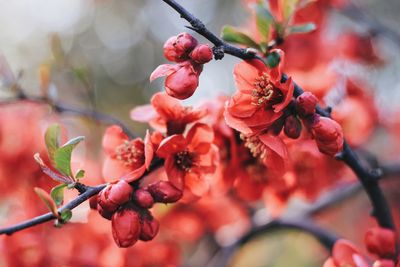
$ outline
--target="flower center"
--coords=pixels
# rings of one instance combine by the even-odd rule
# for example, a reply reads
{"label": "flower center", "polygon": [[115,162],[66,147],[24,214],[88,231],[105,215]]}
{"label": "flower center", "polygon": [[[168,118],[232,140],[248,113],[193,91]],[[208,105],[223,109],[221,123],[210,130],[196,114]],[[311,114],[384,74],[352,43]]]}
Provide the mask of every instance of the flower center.
{"label": "flower center", "polygon": [[282,102],[284,97],[280,89],[275,87],[271,82],[270,77],[268,74],[264,73],[255,80],[254,84],[254,88],[252,92],[253,100],[252,104],[260,106],[264,104],[265,108],[269,108],[275,104]]}
{"label": "flower center", "polygon": [[122,161],[125,166],[128,166],[133,168],[137,168],[144,164],[144,143],[139,140],[134,140],[130,141],[126,141],[122,144],[116,148],[116,156],[118,160]]}
{"label": "flower center", "polygon": [[261,159],[265,158],[267,153],[267,151],[265,148],[264,144],[255,136],[253,136],[247,137],[242,134],[241,133],[240,137],[244,142],[244,146],[248,148],[253,156],[254,157],[258,157]]}
{"label": "flower center", "polygon": [[175,163],[179,169],[183,170],[187,172],[190,171],[190,170],[193,165],[194,157],[194,153],[188,152],[190,151],[184,150],[186,151],[177,152],[179,153],[175,154]]}

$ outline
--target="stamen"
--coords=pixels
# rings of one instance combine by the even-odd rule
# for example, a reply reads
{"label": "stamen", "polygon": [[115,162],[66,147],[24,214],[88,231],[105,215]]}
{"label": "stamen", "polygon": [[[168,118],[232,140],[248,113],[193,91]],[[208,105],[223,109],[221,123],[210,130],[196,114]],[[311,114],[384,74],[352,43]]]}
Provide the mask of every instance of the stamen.
{"label": "stamen", "polygon": [[141,166],[144,162],[144,145],[141,143],[134,141],[136,140],[130,141],[125,140],[123,144],[122,144],[116,148],[116,158],[121,161],[122,161],[125,166],[136,167],[137,167]]}

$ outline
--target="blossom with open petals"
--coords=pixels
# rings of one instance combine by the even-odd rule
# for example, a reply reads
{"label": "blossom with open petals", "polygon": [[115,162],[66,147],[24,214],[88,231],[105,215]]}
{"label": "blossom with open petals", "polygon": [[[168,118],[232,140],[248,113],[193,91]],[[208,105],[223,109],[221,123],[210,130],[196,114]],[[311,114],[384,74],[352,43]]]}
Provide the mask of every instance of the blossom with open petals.
{"label": "blossom with open petals", "polygon": [[103,165],[103,175],[106,180],[112,180],[122,178],[122,177],[129,182],[140,178],[148,167],[149,167],[153,157],[154,151],[153,145],[150,140],[150,135],[146,134],[145,140],[138,138],[131,140],[129,138],[123,131],[121,127],[115,125],[108,128],[103,136],[102,145],[106,155],[105,161]]}
{"label": "blossom with open petals", "polygon": [[164,139],[161,143],[156,153],[160,157],[165,159],[165,165],[164,165],[169,181],[173,183],[173,185],[179,189],[187,189],[195,196],[202,196],[209,188],[209,183],[207,180],[207,174],[211,174],[215,171],[218,158],[218,151],[215,145],[212,144],[214,137],[214,133],[210,127],[201,123],[196,123],[189,131],[186,136],[180,135],[173,135]]}
{"label": "blossom with open petals", "polygon": [[283,115],[283,111],[288,105],[293,98],[294,85],[290,77],[284,84],[281,81],[283,54],[282,50],[275,50],[281,55],[281,61],[278,67],[272,68],[267,67],[263,62],[257,59],[244,61],[236,65],[234,71],[234,75],[237,91],[227,103],[225,113],[225,119],[228,125],[244,134],[253,134],[269,128],[269,127]]}
{"label": "blossom with open petals", "polygon": [[207,111],[204,109],[195,109],[191,107],[183,107],[178,100],[164,93],[159,92],[153,95],[151,99],[151,105],[138,106],[131,111],[130,115],[133,120],[143,122],[148,122],[153,128],[162,132],[167,132],[168,135],[183,133],[187,124],[197,121],[206,115]]}

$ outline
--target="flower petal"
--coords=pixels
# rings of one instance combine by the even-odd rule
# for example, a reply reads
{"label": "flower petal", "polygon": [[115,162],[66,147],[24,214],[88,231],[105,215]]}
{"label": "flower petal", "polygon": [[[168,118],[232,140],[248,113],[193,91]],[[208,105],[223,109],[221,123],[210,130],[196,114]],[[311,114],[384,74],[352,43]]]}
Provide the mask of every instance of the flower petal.
{"label": "flower petal", "polygon": [[102,172],[105,181],[111,181],[119,178],[131,172],[132,170],[128,167],[124,165],[121,161],[114,159],[110,157],[106,157],[105,162],[104,160]]}
{"label": "flower petal", "polygon": [[154,81],[156,79],[161,77],[170,75],[175,72],[180,68],[178,65],[166,64],[164,64],[159,66],[151,73],[150,78],[150,82]]}
{"label": "flower petal", "polygon": [[279,90],[280,88],[285,96],[284,100],[280,103],[273,106],[273,108],[275,112],[279,112],[286,108],[292,99],[293,97],[294,87],[294,83],[291,77],[289,77],[287,81],[284,83],[279,83]]}
{"label": "flower petal", "polygon": [[281,138],[277,136],[268,133],[259,136],[260,141],[265,145],[276,153],[281,157],[283,158],[287,158],[288,157],[288,153],[287,148],[285,144]]}
{"label": "flower petal", "polygon": [[204,175],[201,175],[195,172],[190,172],[185,174],[185,185],[193,194],[197,196],[201,196],[206,193],[209,189],[209,184]]}
{"label": "flower petal", "polygon": [[167,158],[168,156],[184,150],[185,150],[187,146],[187,142],[183,135],[172,135],[162,140],[157,151],[156,152],[159,157],[163,158]]}
{"label": "flower petal", "polygon": [[141,105],[143,106],[138,106],[132,109],[130,113],[130,118],[135,121],[142,122],[148,122],[156,118],[157,116],[157,114],[153,106],[149,105]]}
{"label": "flower petal", "polygon": [[247,61],[243,61],[236,65],[234,69],[234,77],[236,86],[239,91],[243,93],[250,94],[254,88],[254,83],[256,78],[260,76],[262,73],[267,71],[265,64],[259,60],[249,60]]}
{"label": "flower petal", "polygon": [[126,141],[130,140],[129,139],[122,129],[122,128],[116,125],[114,125],[107,128],[103,137],[102,144],[102,146],[104,150],[109,156],[114,157],[116,152],[116,148]]}
{"label": "flower petal", "polygon": [[251,116],[256,112],[257,108],[257,106],[253,104],[253,97],[249,94],[244,94],[240,92],[237,92],[231,97],[227,103],[227,109],[229,113],[233,116],[240,118],[246,118]]}
{"label": "flower petal", "polygon": [[153,95],[151,99],[151,103],[157,113],[164,119],[168,121],[171,120],[178,120],[182,115],[184,109],[178,100],[170,96],[165,93],[160,92]]}
{"label": "flower petal", "polygon": [[196,123],[196,124],[192,126],[187,135],[186,138],[189,148],[199,154],[203,154],[208,152],[210,148],[210,146],[214,139],[214,133],[211,127],[205,124],[201,123]]}
{"label": "flower petal", "polygon": [[165,170],[167,174],[168,180],[177,188],[183,190],[184,184],[184,177],[186,172],[177,168],[175,164],[175,160],[173,156],[170,156],[166,158],[164,165]]}

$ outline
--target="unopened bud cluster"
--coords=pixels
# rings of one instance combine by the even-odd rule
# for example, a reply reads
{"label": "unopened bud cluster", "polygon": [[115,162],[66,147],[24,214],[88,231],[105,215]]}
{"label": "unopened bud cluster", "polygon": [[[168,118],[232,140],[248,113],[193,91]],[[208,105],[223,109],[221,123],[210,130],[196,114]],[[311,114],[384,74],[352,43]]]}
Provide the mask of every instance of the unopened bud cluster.
{"label": "unopened bud cluster", "polygon": [[206,44],[198,44],[198,41],[194,37],[187,33],[182,33],[168,39],[164,45],[163,49],[165,58],[170,61],[177,63],[178,64],[165,64],[158,67],[150,76],[150,80],[153,80],[159,77],[166,76],[165,85],[166,92],[171,96],[180,99],[185,99],[193,95],[199,83],[199,77],[203,68],[203,64],[207,63],[213,59],[213,50]]}
{"label": "unopened bud cluster", "polygon": [[132,186],[124,180],[120,180],[110,184],[105,188],[95,197],[90,200],[91,208],[96,209],[105,218],[112,221],[112,232],[114,240],[119,247],[128,247],[133,245],[139,240],[144,241],[148,241],[153,239],[157,235],[159,227],[159,222],[154,218],[149,210],[156,202],[161,203],[173,203],[179,200],[182,196],[182,191],[173,186],[169,181],[159,181],[146,187],[134,190]]}
{"label": "unopened bud cluster", "polygon": [[[318,101],[317,97],[309,92],[305,92],[295,99],[295,110],[299,118],[301,118],[304,125],[308,128],[316,142],[319,150],[322,153],[332,156],[342,151],[344,139],[343,138],[343,132],[341,126],[335,121],[329,118],[320,116],[321,115],[316,114],[316,108]],[[300,137],[301,128],[301,124],[297,116],[290,115],[292,116],[287,117],[284,126],[285,133],[288,137],[295,138]]]}

